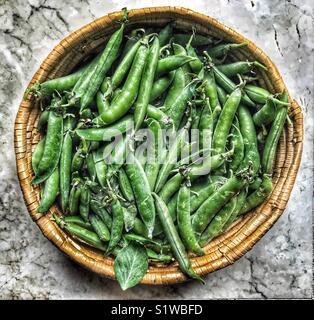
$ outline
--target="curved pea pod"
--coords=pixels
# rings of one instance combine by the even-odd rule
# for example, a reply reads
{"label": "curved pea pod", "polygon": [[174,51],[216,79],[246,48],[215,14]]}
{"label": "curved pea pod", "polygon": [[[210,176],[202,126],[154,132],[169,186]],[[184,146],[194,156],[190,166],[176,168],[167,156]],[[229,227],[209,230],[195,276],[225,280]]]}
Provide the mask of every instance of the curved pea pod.
{"label": "curved pea pod", "polygon": [[246,46],[248,44],[246,43],[228,43],[226,44],[221,44],[207,50],[208,54],[213,58],[221,57],[222,56],[227,54],[232,50],[238,49]]}
{"label": "curved pea pod", "polygon": [[217,65],[217,68],[224,74],[228,77],[232,77],[236,76],[240,74],[251,72],[254,68],[254,67],[258,67],[266,71],[268,71],[266,67],[260,63],[256,61],[251,62],[249,61],[238,61],[233,63]]}
{"label": "curved pea pod", "polygon": [[227,99],[227,94],[225,90],[219,86],[216,86],[217,90],[217,93],[219,101],[221,105],[224,105]]}
{"label": "curved pea pod", "polygon": [[245,183],[242,179],[237,178],[236,176],[232,176],[232,177],[228,179],[226,183],[222,186],[214,193],[204,202],[202,204],[197,210],[194,215],[192,221],[192,225],[195,232],[200,235],[205,229],[216,214],[228,201],[244,187]]}
{"label": "curved pea pod", "polygon": [[55,91],[61,92],[66,91],[68,91],[72,89],[86,70],[92,63],[96,63],[97,59],[95,57],[95,60],[94,60],[78,70],[68,75],[61,77],[49,80],[42,83],[36,84],[32,87],[31,91],[40,96],[41,97],[52,95]]}
{"label": "curved pea pod", "polygon": [[[215,79],[217,84],[223,88],[228,94],[232,93],[237,87],[237,85],[230,79],[226,76],[215,66],[212,67],[214,73]],[[242,95],[241,102],[250,107],[254,107],[256,106],[255,104],[249,97],[246,93],[242,93]]]}
{"label": "curved pea pod", "polygon": [[136,102],[134,108],[134,114],[135,130],[138,130],[141,126],[144,120],[151,95],[152,88],[155,74],[158,62],[159,52],[160,46],[158,37],[155,38],[151,46],[143,72],[141,79],[139,90]]}
{"label": "curved pea pod", "polygon": [[82,139],[84,139],[90,141],[109,141],[118,134],[122,134],[126,132],[128,129],[133,128],[134,122],[132,115],[126,115],[115,123],[115,124],[101,128],[96,128],[78,129],[76,130],[76,134]]}
{"label": "curved pea pod", "polygon": [[110,239],[106,253],[110,253],[118,244],[122,236],[124,223],[124,219],[123,208],[119,200],[114,196],[113,202],[111,206],[112,215],[113,217],[110,235]]}
{"label": "curved pea pod", "polygon": [[230,141],[230,148],[234,150],[234,151],[231,162],[229,164],[229,169],[233,172],[234,172],[238,169],[244,158],[244,143],[242,135],[239,128],[239,124],[237,120],[234,124]]}
{"label": "curved pea pod", "polygon": [[162,77],[161,77],[154,82],[153,85],[149,101],[150,103],[154,101],[162,95],[169,87],[173,81],[175,75],[175,71],[172,71],[170,72]]}
{"label": "curved pea pod", "polygon": [[49,116],[49,111],[47,110],[43,110],[45,111],[42,111],[39,117],[37,125],[38,129],[40,132],[44,132],[45,129],[48,122]]}
{"label": "curved pea pod", "polygon": [[146,251],[149,259],[154,262],[158,262],[167,263],[165,264],[172,262],[174,260],[172,256],[172,255],[160,253],[158,253],[153,250],[149,248],[146,248]]}
{"label": "curved pea pod", "polygon": [[56,199],[58,193],[59,187],[59,171],[57,167],[52,174],[50,176],[45,182],[44,190],[41,198],[40,205],[37,210],[37,212],[42,213],[47,212],[51,206],[52,206]]}
{"label": "curved pea pod", "polygon": [[172,123],[172,119],[168,116],[162,110],[162,108],[158,108],[151,105],[148,105],[147,112],[148,117],[158,121],[159,122],[161,127],[166,128],[164,127],[169,127]]}
{"label": "curved pea pod", "polygon": [[173,103],[165,112],[168,116],[172,119],[174,128],[178,129],[179,126],[182,119],[188,103],[192,98],[194,94],[196,87],[197,83],[197,79],[196,81],[192,81],[184,87],[184,88],[181,92],[181,94],[177,96],[177,97]]}
{"label": "curved pea pod", "polygon": [[248,189],[249,187],[249,191],[253,191],[257,190],[260,186],[262,182],[262,178],[258,177],[256,177],[253,182],[249,184]]}
{"label": "curved pea pod", "polygon": [[37,184],[41,183],[47,179],[57,167],[60,157],[62,147],[63,133],[63,120],[62,116],[55,113],[51,111],[49,114],[48,126],[45,145],[43,153],[41,159],[40,163],[38,164],[37,171],[36,175],[32,182],[33,184]]}
{"label": "curved pea pod", "polygon": [[95,182],[96,180],[97,175],[96,170],[95,164],[93,159],[93,155],[90,153],[89,153],[86,158],[86,165],[89,177],[92,182]]}
{"label": "curved pea pod", "polygon": [[267,176],[269,175],[264,175],[263,178],[262,182],[258,189],[248,196],[245,203],[241,209],[239,213],[239,215],[240,215],[244,214],[258,206],[264,202],[268,197],[271,193],[273,187],[271,177]]}
{"label": "curved pea pod", "polygon": [[213,43],[213,39],[209,36],[206,36],[197,34],[192,37],[192,41],[190,34],[174,34],[174,42],[179,44],[182,45],[186,45],[189,41],[191,45],[191,46],[195,47],[200,46],[204,46],[209,45]]}
{"label": "curved pea pod", "polygon": [[79,212],[82,217],[85,221],[88,221],[90,208],[90,198],[91,198],[89,189],[85,186],[82,186],[81,188],[80,199],[79,208]]}
{"label": "curved pea pod", "polygon": [[32,155],[32,168],[36,176],[38,166],[42,157],[44,151],[45,143],[45,136],[44,138],[40,140],[36,146],[34,151]]}
{"label": "curved pea pod", "polygon": [[196,60],[196,58],[185,55],[179,54],[181,55],[173,55],[159,60],[157,66],[155,78],[157,79],[163,75],[168,73],[179,68],[184,65],[192,61]]}
{"label": "curved pea pod", "polygon": [[165,46],[170,40],[172,35],[173,27],[173,23],[171,22],[169,23],[159,31],[158,36],[160,44],[161,47]]}
{"label": "curved pea pod", "polygon": [[248,84],[244,87],[244,89],[245,91],[250,98],[257,103],[264,104],[268,101],[266,100],[271,100],[278,105],[284,106],[288,106],[289,104],[288,102],[282,101],[275,98],[274,97],[270,92],[263,88],[256,86]]}
{"label": "curved pea pod", "polygon": [[134,200],[134,196],[132,188],[128,177],[124,169],[122,167],[119,171],[119,183],[120,189],[124,198],[128,201],[131,202]]}
{"label": "curved pea pod", "polygon": [[171,247],[174,256],[178,262],[181,270],[190,277],[199,281],[204,282],[200,276],[196,274],[191,265],[191,263],[181,239],[169,213],[167,206],[157,194],[153,193],[153,196],[155,200],[156,210],[158,214],[160,222],[161,222],[163,231]]}
{"label": "curved pea pod", "polygon": [[86,156],[88,152],[89,144],[89,142],[85,140],[81,140],[79,147],[78,146],[77,150],[73,156],[71,164],[71,172],[79,172],[81,169],[84,163]]}
{"label": "curved pea pod", "polygon": [[134,221],[134,225],[132,230],[135,234],[145,237],[149,236],[148,235],[147,229],[146,227],[142,221],[142,220],[136,217],[135,217]]}
{"label": "curved pea pod", "polygon": [[74,182],[74,183],[71,189],[69,197],[69,213],[73,215],[78,213],[79,209],[79,204],[81,192],[81,184],[78,182]]}
{"label": "curved pea pod", "polygon": [[148,237],[151,238],[154,227],[155,221],[155,208],[153,199],[151,193],[151,191],[147,177],[141,165],[132,153],[130,153],[125,166],[125,170],[131,184],[138,210],[146,227],[148,231]]}
{"label": "curved pea pod", "polygon": [[146,61],[148,53],[148,49],[146,45],[142,44],[139,48],[133,61],[131,69],[125,82],[121,94],[115,99],[114,99],[109,108],[104,112],[92,121],[96,124],[103,125],[110,124],[121,118],[125,114],[126,114],[131,107],[135,101],[138,94],[140,83],[141,77]]}
{"label": "curved pea pod", "polygon": [[[276,113],[276,115],[266,140],[264,147],[262,158],[262,169],[265,174],[272,174],[274,161],[275,159],[278,142],[283,128],[288,114],[288,108],[279,108]],[[288,98],[287,94],[284,94],[281,99],[285,102],[287,102]]]}
{"label": "curved pea pod", "polygon": [[199,58],[194,48],[191,43],[193,40],[193,35],[190,40],[186,46],[186,50],[187,54],[188,55],[195,58],[195,60],[189,63],[190,67],[194,73],[199,74],[199,73],[203,68],[203,63]]}
{"label": "curved pea pod", "polygon": [[74,223],[65,222],[62,218],[59,217],[55,214],[53,214],[53,218],[59,226],[72,236],[73,236],[77,239],[83,241],[81,242],[85,243],[102,251],[106,251],[107,250],[107,246],[102,242],[96,233]]}
{"label": "curved pea pod", "polygon": [[236,220],[238,216],[240,211],[244,205],[246,200],[247,195],[247,191],[245,187],[236,197],[236,206],[232,213],[225,224],[224,225],[220,233],[221,233],[228,229],[231,224]]}
{"label": "curved pea pod", "polygon": [[205,96],[209,98],[209,100],[212,111],[218,106],[220,106],[218,95],[217,87],[214,75],[213,70],[210,70],[205,72],[203,81],[202,86],[204,89]]}
{"label": "curved pea pod", "polygon": [[93,229],[102,241],[106,242],[109,241],[110,237],[110,232],[106,225],[101,219],[101,218],[96,215],[92,214],[89,216],[89,220],[91,225]]}
{"label": "curved pea pod", "polygon": [[231,129],[233,120],[239,105],[241,98],[241,90],[238,88],[230,95],[225,104],[221,112],[214,132],[212,144],[213,146],[213,154],[219,154],[224,152],[226,144],[230,129]]}
{"label": "curved pea pod", "polygon": [[64,215],[63,220],[68,223],[72,223],[87,229],[90,230],[92,230],[92,224],[91,226],[90,222],[84,220],[81,216],[75,215],[68,215],[70,216],[65,216]]}
{"label": "curved pea pod", "polygon": [[70,189],[71,176],[71,172],[72,150],[72,138],[70,132],[67,132],[64,137],[61,154],[60,161],[60,193],[61,207],[64,212],[68,206]]}
{"label": "curved pea pod", "polygon": [[[84,85],[83,86],[82,94],[75,95],[75,98],[79,98],[80,102],[80,113],[89,106],[100,87],[106,74],[109,70],[116,59],[117,59],[120,47],[122,42],[124,29],[125,24],[122,24],[120,28],[111,36],[104,50],[101,54],[95,68],[82,75],[82,77],[86,77],[86,79],[89,79],[88,84]],[[76,94],[76,88],[72,91]]]}
{"label": "curved pea pod", "polygon": [[[131,47],[130,49],[125,55],[117,67],[111,78],[110,85],[110,90],[113,91],[117,88],[118,88],[126,76],[129,71],[133,61],[139,48],[141,44],[141,40],[137,40]],[[102,92],[105,93],[104,88],[105,90],[105,85],[104,82],[101,88]]]}
{"label": "curved pea pod", "polygon": [[189,250],[198,255],[204,255],[204,252],[198,243],[191,223],[190,196],[190,190],[187,186],[183,185],[180,189],[178,194],[177,205],[177,220],[179,233],[184,244],[187,250]]}
{"label": "curved pea pod", "polygon": [[267,125],[271,123],[274,119],[276,114],[276,106],[274,102],[273,101],[269,99],[263,107],[257,112],[253,115],[253,120],[255,125],[258,126]]}
{"label": "curved pea pod", "polygon": [[99,216],[109,229],[112,225],[112,218],[101,202],[95,199],[91,199],[90,202],[90,208],[92,211],[93,212]]}
{"label": "curved pea pod", "polygon": [[237,201],[235,196],[214,216],[214,217],[202,234],[200,238],[200,246],[204,246],[220,233],[224,226],[227,222],[230,217],[233,213],[236,208]]}
{"label": "curved pea pod", "polygon": [[99,115],[100,114],[106,111],[110,106],[110,102],[108,96],[107,96],[100,91],[98,91],[96,97],[96,103],[98,111]]}

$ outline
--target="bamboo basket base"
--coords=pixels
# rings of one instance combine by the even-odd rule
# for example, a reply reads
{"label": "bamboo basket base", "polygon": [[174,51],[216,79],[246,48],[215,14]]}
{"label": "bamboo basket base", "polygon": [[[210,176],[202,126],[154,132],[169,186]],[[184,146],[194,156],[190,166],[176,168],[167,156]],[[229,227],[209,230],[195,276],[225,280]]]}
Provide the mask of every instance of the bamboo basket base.
{"label": "bamboo basket base", "polygon": [[[217,237],[205,247],[206,254],[201,257],[191,257],[192,265],[198,274],[204,275],[232,264],[252,248],[257,241],[267,232],[281,215],[285,208],[294,184],[300,163],[303,145],[303,115],[299,105],[289,97],[290,104],[289,115],[292,121],[292,126],[284,128],[278,148],[273,178],[274,188],[272,193],[268,200],[259,207],[235,223],[223,234]],[[34,175],[31,166],[31,155],[40,138],[40,134],[37,129],[37,124],[40,111],[38,104],[32,96],[28,95],[21,103],[15,120],[15,149],[17,169],[20,184],[28,211],[43,233],[51,242],[72,259],[84,267],[96,273],[114,279],[113,264],[114,260],[110,257],[105,257],[98,251],[71,238],[58,227],[50,218],[53,212],[61,213],[55,204],[45,216],[36,212],[39,205],[39,187],[32,186],[31,182]],[[184,30],[195,28],[198,33],[209,35],[233,42],[247,42],[248,46],[239,50],[233,54],[238,58],[259,61],[268,67],[269,72],[259,71],[260,85],[266,88],[271,92],[281,92],[287,89],[276,67],[263,51],[241,35],[212,18],[185,8],[177,7],[156,7],[133,10],[129,11],[129,22],[127,30],[139,26],[162,26],[169,22],[174,21],[176,28]],[[115,12],[94,21],[69,35],[58,44],[43,62],[33,77],[28,87],[37,82],[41,82],[70,73],[77,66],[88,57],[99,51],[109,36],[117,27],[116,23],[122,16],[121,12]],[[180,271],[176,262],[169,265],[151,264],[147,273],[142,280],[143,284],[157,285],[178,283],[187,280],[186,276]]]}

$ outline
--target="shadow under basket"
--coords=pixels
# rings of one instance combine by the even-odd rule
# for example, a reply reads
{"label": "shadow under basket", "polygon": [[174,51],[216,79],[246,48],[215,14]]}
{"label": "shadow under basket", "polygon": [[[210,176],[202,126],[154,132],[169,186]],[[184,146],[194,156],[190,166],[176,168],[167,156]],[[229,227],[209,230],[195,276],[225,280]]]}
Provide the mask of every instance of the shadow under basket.
{"label": "shadow under basket", "polygon": [[[232,264],[249,250],[271,227],[281,215],[285,208],[294,184],[301,158],[303,143],[303,117],[301,107],[290,97],[289,115],[292,121],[292,126],[285,126],[279,142],[273,176],[273,183],[274,187],[271,195],[266,202],[234,223],[227,231],[213,240],[205,248],[206,255],[200,257],[191,257],[192,265],[195,271],[201,276]],[[114,278],[113,258],[105,256],[100,252],[71,238],[50,219],[53,212],[61,213],[56,205],[52,206],[46,215],[37,213],[40,197],[40,188],[31,184],[34,175],[31,165],[31,158],[33,150],[40,139],[40,134],[37,129],[37,125],[40,109],[34,97],[28,95],[21,103],[15,120],[15,149],[17,169],[20,184],[29,213],[47,238],[70,258],[86,268],[102,276]],[[212,18],[185,8],[177,7],[157,7],[142,9],[130,10],[127,29],[143,26],[160,27],[171,21],[175,21],[176,28],[184,30],[191,30],[193,26],[197,33],[214,36],[230,42],[247,42],[247,46],[236,51],[233,55],[240,59],[256,60],[267,66],[269,72],[259,71],[260,85],[272,92],[288,91],[276,67],[261,49],[257,48],[253,43],[236,32]],[[109,35],[118,28],[117,21],[122,18],[122,12],[115,12],[94,21],[72,33],[59,43],[43,62],[31,80],[29,87],[35,83],[62,76],[69,73],[84,60],[102,48]],[[154,285],[180,283],[188,279],[178,268],[178,264],[175,262],[169,265],[157,264],[151,264],[141,283]]]}

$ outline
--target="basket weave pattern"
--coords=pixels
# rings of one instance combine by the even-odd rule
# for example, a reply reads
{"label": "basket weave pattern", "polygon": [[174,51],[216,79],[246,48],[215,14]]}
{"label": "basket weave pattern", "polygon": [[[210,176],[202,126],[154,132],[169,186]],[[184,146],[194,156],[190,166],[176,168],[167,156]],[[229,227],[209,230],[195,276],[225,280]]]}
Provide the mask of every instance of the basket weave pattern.
{"label": "basket weave pattern", "polygon": [[[232,264],[249,250],[271,227],[282,214],[291,193],[300,163],[303,144],[303,116],[300,106],[289,97],[290,103],[289,112],[293,125],[285,127],[281,136],[278,148],[273,178],[274,188],[272,193],[268,200],[259,207],[235,223],[223,234],[215,239],[205,247],[206,254],[201,257],[191,257],[192,264],[196,272],[203,275]],[[32,186],[31,181],[34,175],[31,166],[31,155],[40,138],[40,134],[37,129],[37,122],[40,111],[39,106],[34,97],[30,95],[21,102],[15,121],[15,147],[17,170],[20,183],[28,211],[45,236],[67,255],[81,265],[99,274],[114,279],[113,258],[104,256],[100,252],[82,244],[64,233],[55,223],[50,220],[51,214],[60,210],[54,205],[45,216],[36,212],[39,205],[39,187]],[[191,30],[192,26],[200,33],[215,36],[231,42],[247,42],[248,46],[237,51],[234,56],[241,59],[257,60],[268,67],[269,72],[259,71],[260,85],[266,88],[271,92],[280,92],[287,90],[276,67],[263,51],[235,31],[223,25],[213,18],[179,7],[156,7],[134,10],[130,11],[128,28],[145,25],[160,26],[174,20],[177,28],[184,30]],[[29,85],[67,74],[76,66],[92,53],[99,51],[108,37],[118,26],[116,21],[122,18],[121,12],[116,12],[98,19],[72,33],[58,44],[44,61],[33,77]],[[186,276],[180,271],[176,262],[166,266],[161,264],[151,264],[148,272],[142,280],[143,284],[166,284],[182,282],[186,280]]]}

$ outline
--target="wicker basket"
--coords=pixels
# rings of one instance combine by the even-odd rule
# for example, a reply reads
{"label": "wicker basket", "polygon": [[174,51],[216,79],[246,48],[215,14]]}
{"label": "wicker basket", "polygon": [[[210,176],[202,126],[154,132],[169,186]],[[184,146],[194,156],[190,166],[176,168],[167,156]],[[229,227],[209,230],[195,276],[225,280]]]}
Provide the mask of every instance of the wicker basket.
{"label": "wicker basket", "polygon": [[[273,179],[274,187],[271,197],[258,208],[233,224],[226,232],[212,241],[205,249],[206,255],[199,257],[192,257],[192,264],[197,273],[204,275],[208,273],[232,264],[249,250],[271,227],[282,214],[291,193],[300,163],[303,144],[303,116],[300,106],[289,97],[291,105],[288,112],[294,124],[283,130],[278,149]],[[15,123],[15,150],[18,176],[28,210],[32,218],[37,224],[47,238],[72,259],[81,265],[99,274],[114,279],[113,259],[104,256],[99,252],[74,240],[63,232],[50,218],[52,213],[60,210],[54,205],[46,215],[37,214],[36,210],[39,205],[39,188],[32,186],[31,181],[34,175],[31,166],[31,155],[40,138],[37,126],[39,107],[33,97],[29,96],[20,104]],[[269,72],[260,71],[261,85],[273,92],[279,92],[287,90],[276,67],[264,53],[251,42],[233,30],[225,26],[212,18],[181,7],[156,7],[129,11],[129,28],[146,25],[161,26],[174,19],[177,28],[186,30],[194,27],[199,33],[212,35],[234,42],[247,42],[248,46],[234,53],[239,58],[259,61],[268,67]],[[57,45],[44,61],[33,77],[29,85],[67,74],[87,56],[99,50],[109,36],[117,27],[116,21],[121,18],[121,12],[115,12],[94,21],[69,35]],[[185,281],[186,277],[179,269],[177,263],[169,265],[150,265],[148,272],[142,280],[143,284],[170,284]]]}

